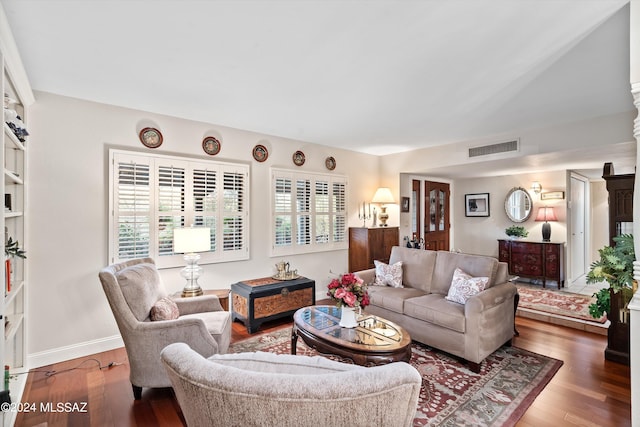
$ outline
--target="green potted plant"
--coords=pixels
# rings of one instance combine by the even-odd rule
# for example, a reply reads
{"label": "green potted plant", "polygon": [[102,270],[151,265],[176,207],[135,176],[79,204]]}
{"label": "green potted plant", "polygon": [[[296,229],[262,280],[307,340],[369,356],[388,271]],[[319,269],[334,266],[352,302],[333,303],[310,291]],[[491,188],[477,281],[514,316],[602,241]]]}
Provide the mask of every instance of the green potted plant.
{"label": "green potted plant", "polygon": [[593,294],[597,301],[589,306],[590,315],[595,318],[600,318],[606,313],[611,314],[610,303],[611,293],[616,294],[621,293],[626,305],[634,293],[633,264],[635,257],[633,235],[629,234],[624,234],[619,236],[614,237],[615,246],[606,246],[598,250],[600,255],[600,259],[593,262],[587,275],[587,284],[598,283],[605,281],[610,285]]}
{"label": "green potted plant", "polygon": [[635,258],[633,236],[629,234],[613,237],[614,247],[607,246],[599,250],[600,259],[592,263],[587,278],[587,283],[607,282],[608,286],[594,294],[597,301],[589,306],[590,315],[599,319],[605,312],[610,323],[607,332],[608,341],[604,359],[628,365],[630,360],[630,329],[628,304],[637,288],[637,284],[633,278],[633,265]]}
{"label": "green potted plant", "polygon": [[522,226],[517,226],[513,225],[505,229],[505,233],[510,237],[515,238],[520,238],[527,237],[528,235],[528,231]]}
{"label": "green potted plant", "polygon": [[10,236],[5,244],[5,254],[7,258],[12,257],[26,258],[26,252],[21,249],[18,241],[13,241]]}

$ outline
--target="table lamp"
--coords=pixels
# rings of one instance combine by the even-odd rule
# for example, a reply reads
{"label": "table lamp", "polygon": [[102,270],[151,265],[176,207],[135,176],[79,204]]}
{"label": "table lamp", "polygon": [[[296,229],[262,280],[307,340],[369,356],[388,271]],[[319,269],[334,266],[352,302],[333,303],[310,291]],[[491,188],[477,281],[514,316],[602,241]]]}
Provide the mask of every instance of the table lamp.
{"label": "table lamp", "polygon": [[205,252],[211,250],[211,231],[209,227],[186,227],[184,228],[178,228],[174,229],[173,240],[173,249],[174,253],[183,253],[186,266],[180,273],[187,281],[181,295],[184,297],[198,296],[204,294],[198,283],[198,279],[202,272],[202,268],[197,264],[200,257],[199,252]]}
{"label": "table lamp", "polygon": [[548,221],[557,221],[553,207],[541,207],[538,211],[535,221],[544,221],[544,224],[542,226],[542,237],[544,242],[550,242],[551,229],[550,225]]}
{"label": "table lamp", "polygon": [[396,203],[389,188],[381,187],[377,189],[377,190],[373,198],[372,203],[377,203],[381,205],[381,211],[379,215],[380,223],[381,227],[387,226],[387,221],[389,217],[388,213],[386,212],[386,208],[385,204]]}

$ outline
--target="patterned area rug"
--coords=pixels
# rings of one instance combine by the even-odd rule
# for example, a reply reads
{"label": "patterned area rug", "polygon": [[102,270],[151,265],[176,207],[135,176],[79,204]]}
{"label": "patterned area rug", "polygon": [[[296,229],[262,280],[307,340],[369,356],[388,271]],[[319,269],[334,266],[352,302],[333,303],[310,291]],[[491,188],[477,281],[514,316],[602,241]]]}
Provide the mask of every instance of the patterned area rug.
{"label": "patterned area rug", "polygon": [[605,323],[607,320],[606,315],[599,319],[594,319],[589,313],[588,306],[595,301],[595,297],[591,296],[560,291],[533,285],[520,283],[516,283],[520,297],[519,308],[526,308],[546,313],[568,317],[592,322]]}
{"label": "patterned area rug", "polygon": [[[423,379],[414,426],[514,426],[534,400],[560,368],[563,362],[514,347],[503,347],[487,358],[483,363],[479,374],[475,374],[469,370],[457,359],[413,341],[411,363],[421,374]],[[286,327],[278,330],[261,334],[230,345],[229,352],[265,351],[282,354],[290,354],[290,328]],[[316,351],[307,347],[300,338],[297,344],[297,355],[319,355]],[[332,356],[327,356],[332,359],[347,362],[351,361]]]}

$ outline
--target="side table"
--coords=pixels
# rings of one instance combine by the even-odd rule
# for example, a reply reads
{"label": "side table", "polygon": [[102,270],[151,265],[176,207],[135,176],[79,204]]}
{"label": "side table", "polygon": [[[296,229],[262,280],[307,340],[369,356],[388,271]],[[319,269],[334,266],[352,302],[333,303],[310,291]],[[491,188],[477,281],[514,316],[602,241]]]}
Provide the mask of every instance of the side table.
{"label": "side table", "polygon": [[[229,299],[230,289],[217,289],[213,290],[203,290],[203,295],[216,295],[218,298],[222,307],[224,311],[229,311]],[[170,295],[174,298],[182,298],[181,291]]]}

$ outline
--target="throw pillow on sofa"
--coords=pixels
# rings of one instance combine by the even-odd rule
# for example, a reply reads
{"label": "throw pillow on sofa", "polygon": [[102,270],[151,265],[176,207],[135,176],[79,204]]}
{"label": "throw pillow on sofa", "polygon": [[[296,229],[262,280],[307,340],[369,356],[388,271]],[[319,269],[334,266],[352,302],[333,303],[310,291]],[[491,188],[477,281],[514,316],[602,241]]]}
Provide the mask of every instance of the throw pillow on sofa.
{"label": "throw pillow on sofa", "polygon": [[375,270],[375,280],[373,284],[377,286],[390,286],[396,288],[402,288],[402,260],[392,265],[389,265],[376,260],[374,260]]}
{"label": "throw pillow on sofa", "polygon": [[459,268],[456,267],[446,300],[462,304],[465,304],[468,299],[473,296],[484,290],[488,283],[489,279],[488,277],[473,277],[468,274]]}
{"label": "throw pillow on sofa", "polygon": [[179,310],[177,304],[172,300],[166,297],[164,297],[157,301],[151,309],[150,314],[151,321],[170,320],[174,320],[179,318]]}

